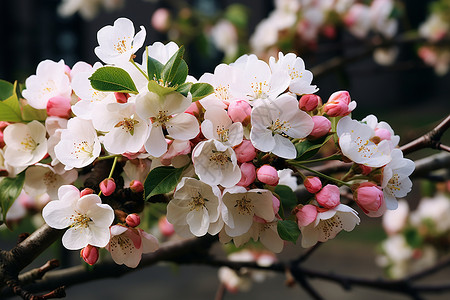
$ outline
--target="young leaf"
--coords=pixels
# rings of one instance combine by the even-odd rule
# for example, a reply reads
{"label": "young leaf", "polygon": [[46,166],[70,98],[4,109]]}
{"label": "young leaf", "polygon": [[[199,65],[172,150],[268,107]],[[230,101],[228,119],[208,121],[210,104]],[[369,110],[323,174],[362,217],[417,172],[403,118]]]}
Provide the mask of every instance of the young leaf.
{"label": "young leaf", "polygon": [[323,145],[327,143],[332,136],[333,135],[329,135],[313,141],[307,140],[305,140],[295,145],[295,146],[297,150],[297,156],[296,161],[306,160],[317,154],[317,153]]}
{"label": "young leaf", "polygon": [[160,80],[161,78],[161,72],[164,67],[164,65],[162,64],[157,60],[151,57],[148,57],[147,63],[147,67],[148,75],[150,80]]}
{"label": "young leaf", "polygon": [[124,70],[120,68],[116,67],[109,66],[105,66],[100,68],[95,71],[89,79],[93,88],[101,91],[116,92],[137,94],[138,91],[130,75]]}
{"label": "young leaf", "polygon": [[22,190],[25,179],[25,172],[21,172],[17,177],[13,178],[5,177],[0,182],[0,207],[2,212],[3,220],[6,220],[6,215],[9,209],[13,203],[17,198]]}
{"label": "young leaf", "polygon": [[194,85],[190,82],[185,82],[187,83],[184,83],[178,86],[179,87],[175,90],[180,93],[186,97],[187,97],[188,94],[192,85]]}
{"label": "young leaf", "polygon": [[194,84],[193,84],[190,90],[192,97],[193,102],[197,101],[213,93],[214,92],[214,88],[209,84],[205,83],[196,83]]}
{"label": "young leaf", "polygon": [[0,99],[1,101],[9,98],[13,95],[15,94],[15,84],[2,80],[0,80]]}
{"label": "young leaf", "polygon": [[150,80],[148,84],[148,90],[157,94],[160,96],[163,96],[172,92],[177,88],[173,87],[164,87],[160,85],[155,81],[154,80]]}
{"label": "young leaf", "polygon": [[171,86],[177,86],[182,84],[185,83],[188,73],[188,67],[186,63],[182,58],[178,67],[177,70],[177,71],[170,85]]}
{"label": "young leaf", "polygon": [[30,106],[30,105],[26,105],[22,107],[22,117],[24,121],[30,121],[34,120],[43,121],[47,118],[47,113],[45,109],[36,109]]}
{"label": "young leaf", "polygon": [[184,52],[184,48],[182,45],[173,55],[168,61],[161,72],[161,77],[162,81],[170,86],[173,85],[171,84],[178,70],[178,68],[181,62]]}
{"label": "young leaf", "polygon": [[144,196],[146,200],[155,195],[167,193],[173,191],[178,183],[181,177],[182,173],[185,169],[185,167],[180,168],[176,168],[169,166],[162,166],[154,169],[150,172],[145,180],[144,185]]}
{"label": "young leaf", "polygon": [[293,193],[292,189],[287,186],[283,185],[277,185],[274,191],[279,197],[282,204],[284,208],[288,211],[292,210],[297,204],[297,199],[294,192]]}
{"label": "young leaf", "polygon": [[[1,95],[0,102],[0,121],[15,122],[21,122],[22,120],[19,102],[16,92],[17,81],[13,84],[4,81],[0,81],[0,90],[1,88],[0,97]],[[2,98],[6,96],[8,98]]]}
{"label": "young leaf", "polygon": [[282,220],[277,223],[277,230],[280,237],[280,238],[284,240],[293,242],[295,244],[300,234],[300,230],[296,222],[292,220]]}

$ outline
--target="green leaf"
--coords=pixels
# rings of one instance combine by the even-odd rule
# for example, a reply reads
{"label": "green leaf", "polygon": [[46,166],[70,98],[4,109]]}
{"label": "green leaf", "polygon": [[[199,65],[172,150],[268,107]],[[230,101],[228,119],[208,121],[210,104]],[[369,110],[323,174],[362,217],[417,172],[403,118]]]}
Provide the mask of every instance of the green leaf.
{"label": "green leaf", "polygon": [[283,185],[277,185],[274,191],[279,197],[280,200],[284,208],[288,211],[292,210],[298,203],[297,204],[297,199],[295,194],[290,187]]}
{"label": "green leaf", "polygon": [[130,75],[124,70],[120,68],[116,67],[109,66],[105,66],[98,69],[94,72],[90,78],[91,84],[93,88],[100,91],[115,92],[128,93],[137,94],[138,91]]}
{"label": "green leaf", "polygon": [[328,135],[328,136],[320,138],[320,139],[309,141],[311,140],[305,140],[296,144],[295,146],[297,150],[297,156],[296,160],[299,161],[306,160],[317,154],[321,147],[328,142],[332,135]]}
{"label": "green leaf", "polygon": [[147,67],[148,75],[150,80],[160,80],[161,78],[161,72],[164,67],[164,65],[157,60],[151,57],[148,57],[147,63]]}
{"label": "green leaf", "polygon": [[43,121],[47,118],[47,113],[45,109],[36,109],[30,106],[30,105],[26,105],[22,107],[22,117],[24,121],[30,121],[34,120]]}
{"label": "green leaf", "polygon": [[[19,102],[16,92],[17,81],[13,85],[5,81],[1,81],[0,87],[1,91],[0,93],[2,97],[0,104],[0,121],[15,122],[21,122],[22,120],[20,107]],[[9,94],[9,98],[3,99],[3,96],[8,96]]]}
{"label": "green leaf", "polygon": [[0,100],[2,100],[2,101],[9,98],[15,94],[15,84],[2,80],[0,80]]}
{"label": "green leaf", "polygon": [[170,166],[162,166],[154,169],[150,172],[145,180],[144,185],[144,191],[145,199],[147,200],[154,195],[163,194],[173,191],[180,180],[182,174],[186,167],[179,168],[175,168]]}
{"label": "green leaf", "polygon": [[423,239],[420,234],[416,228],[415,228],[410,227],[406,229],[404,233],[405,239],[409,246],[410,246],[413,248],[418,248],[422,245],[423,241]]}
{"label": "green leaf", "polygon": [[174,87],[166,87],[162,86],[157,82],[153,80],[150,80],[148,84],[148,87],[149,91],[153,92],[159,95],[159,96],[163,96],[172,92],[176,90],[176,88]]}
{"label": "green leaf", "polygon": [[172,82],[174,79],[178,71],[178,68],[182,60],[182,59],[184,52],[184,46],[181,46],[173,55],[168,61],[161,72],[161,78],[165,84],[172,86]]}
{"label": "green leaf", "polygon": [[182,84],[185,83],[188,73],[188,67],[186,63],[182,58],[178,67],[177,70],[177,71],[170,85],[171,86],[177,86]]}
{"label": "green leaf", "polygon": [[300,234],[300,230],[296,222],[292,220],[282,220],[277,223],[277,230],[280,237],[284,240],[293,242],[295,244]]}
{"label": "green leaf", "polygon": [[179,87],[175,90],[180,93],[186,97],[187,97],[188,94],[190,90],[192,85],[194,85],[190,82],[186,82],[178,86]]}
{"label": "green leaf", "polygon": [[206,83],[196,83],[192,85],[190,91],[192,95],[192,101],[194,102],[199,100],[213,93],[214,91],[214,89],[210,84]]}
{"label": "green leaf", "polygon": [[3,220],[6,220],[6,215],[9,209],[13,203],[17,198],[22,190],[25,179],[25,172],[21,172],[17,177],[13,178],[5,177],[0,182],[0,205],[2,213]]}

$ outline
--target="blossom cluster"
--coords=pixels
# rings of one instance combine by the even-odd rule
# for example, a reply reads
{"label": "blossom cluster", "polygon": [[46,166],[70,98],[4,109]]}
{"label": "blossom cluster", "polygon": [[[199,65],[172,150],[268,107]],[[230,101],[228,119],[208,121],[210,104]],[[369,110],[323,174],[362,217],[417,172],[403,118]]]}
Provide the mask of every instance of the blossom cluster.
{"label": "blossom cluster", "polygon": [[[99,30],[95,53],[106,65],[80,62],[70,68],[62,62],[44,61],[38,65],[36,73],[28,78],[22,94],[31,111],[47,113],[44,120],[6,122],[2,130],[1,169],[16,182],[17,186],[33,197],[46,197],[49,202],[43,209],[44,220],[49,226],[59,229],[68,228],[61,241],[67,249],[82,249],[81,255],[90,265],[98,259],[98,248],[105,247],[117,263],[136,268],[143,254],[158,249],[158,239],[137,227],[141,223],[138,214],[144,207],[130,204],[131,198],[146,199],[151,207],[155,196],[167,194],[167,221],[178,235],[186,238],[218,234],[222,243],[232,242],[239,247],[253,239],[274,252],[281,252],[286,240],[295,242],[301,231],[302,246],[307,247],[333,238],[342,230],[351,231],[361,221],[349,201],[341,201],[341,192],[351,192],[355,202],[367,216],[376,217],[397,208],[397,198],[404,197],[412,188],[408,176],[414,171],[414,162],[405,158],[398,148],[399,138],[388,124],[370,114],[360,122],[351,118],[351,112],[357,107],[347,91],[337,91],[330,96],[325,104],[317,94],[318,88],[312,84],[313,77],[301,58],[292,53],[269,58],[268,63],[252,55],[244,55],[231,64],[220,64],[210,73],[205,73],[198,80],[188,75],[188,66],[182,58],[184,49],[172,42],[165,44],[157,42],[145,48],[141,63],[135,62],[136,52],[145,44],[146,30],[142,25],[136,34],[134,24],[125,17]],[[79,172],[87,172],[108,160],[113,161],[109,175],[96,186],[80,190],[73,185]],[[336,178],[315,171],[305,165],[328,160],[352,161],[353,165],[346,175]],[[288,203],[298,185],[293,170],[312,197]],[[319,157],[321,147],[333,147],[336,153],[328,157]],[[25,182],[17,183],[23,174]],[[118,176],[117,169],[124,171]]]}
{"label": "blossom cluster", "polygon": [[421,199],[418,206],[414,211],[410,211],[408,203],[403,200],[399,202],[399,208],[395,211],[390,211],[383,216],[383,226],[387,234],[387,238],[381,243],[380,254],[377,258],[377,263],[385,269],[387,274],[393,278],[401,278],[429,267],[433,266],[439,259],[447,253],[449,240],[450,223],[447,217],[450,212],[450,200],[448,190],[440,191],[430,197],[425,197]]}

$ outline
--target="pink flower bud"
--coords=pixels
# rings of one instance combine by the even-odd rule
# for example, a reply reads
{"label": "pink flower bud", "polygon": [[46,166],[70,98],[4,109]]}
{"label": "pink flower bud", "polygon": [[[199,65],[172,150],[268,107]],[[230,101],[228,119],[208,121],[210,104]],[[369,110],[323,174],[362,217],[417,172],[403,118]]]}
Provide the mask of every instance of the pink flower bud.
{"label": "pink flower bud", "polygon": [[327,115],[331,117],[344,116],[348,115],[356,106],[356,102],[351,102],[350,94],[346,91],[339,91],[332,94],[329,99],[327,103],[323,106],[324,111]]}
{"label": "pink flower bud", "polygon": [[235,122],[241,122],[245,127],[247,124],[250,120],[251,111],[251,107],[246,101],[242,100],[238,100],[230,103],[228,107],[228,114],[232,121]]}
{"label": "pink flower bud", "polygon": [[71,99],[60,96],[57,96],[50,98],[47,103],[47,115],[50,116],[54,116],[64,118],[68,118],[70,117],[70,113],[71,107],[70,100]]}
{"label": "pink flower bud", "polygon": [[133,193],[139,193],[143,191],[144,189],[143,183],[138,180],[133,180],[130,184],[130,188]]}
{"label": "pink flower bud", "polygon": [[164,236],[168,237],[174,234],[174,228],[172,224],[168,222],[166,216],[164,216],[160,218],[158,222],[158,227],[160,231]]}
{"label": "pink flower bud", "polygon": [[80,252],[80,255],[84,261],[90,265],[92,265],[96,263],[99,257],[99,253],[98,248],[88,244],[87,246],[83,248]]}
{"label": "pink flower bud", "polygon": [[313,116],[312,119],[314,123],[314,126],[312,132],[310,133],[310,137],[317,138],[324,136],[329,133],[329,132],[331,128],[331,121],[325,117],[323,116]]}
{"label": "pink flower bud", "polygon": [[5,121],[0,121],[0,130],[3,130],[5,128],[9,125],[10,125],[10,123]]}
{"label": "pink flower bud", "polygon": [[335,207],[340,204],[340,193],[339,188],[335,185],[331,184],[327,184],[320,192],[316,193],[316,199],[319,204],[324,207],[330,209]]}
{"label": "pink flower bud", "polygon": [[299,101],[299,108],[304,111],[308,112],[312,111],[322,104],[322,100],[321,100],[320,96],[312,94],[306,94],[302,96]]}
{"label": "pink flower bud", "polygon": [[126,223],[128,226],[133,228],[139,225],[140,223],[140,216],[138,214],[132,213],[134,214],[129,214],[126,218]]}
{"label": "pink flower bud", "polygon": [[277,197],[273,196],[272,199],[272,205],[275,215],[277,215],[280,207],[280,201]]}
{"label": "pink flower bud", "polygon": [[370,216],[376,216],[370,213],[378,212],[384,201],[383,193],[380,187],[371,182],[363,182],[357,189],[354,193],[354,199],[364,212]]}
{"label": "pink flower bud", "polygon": [[241,172],[241,179],[237,184],[237,185],[246,187],[253,183],[255,181],[256,177],[256,170],[255,166],[251,163],[244,163],[240,166]]}
{"label": "pink flower bud", "polygon": [[390,134],[389,130],[382,128],[376,128],[375,131],[375,135],[379,137],[382,140],[391,140],[391,132]]}
{"label": "pink flower bud", "polygon": [[275,186],[278,184],[279,178],[277,171],[275,168],[269,165],[264,165],[258,169],[257,172],[257,177],[260,182],[273,186]]}
{"label": "pink flower bud", "polygon": [[313,205],[309,204],[308,205],[302,206],[296,213],[297,223],[299,227],[300,228],[308,225],[315,221],[318,213],[317,211],[317,207]]}
{"label": "pink flower bud", "polygon": [[238,162],[242,163],[252,161],[256,156],[256,150],[251,141],[247,140],[243,140],[243,142],[238,146],[234,149]]}
{"label": "pink flower bud", "polygon": [[308,192],[309,192],[314,194],[321,190],[322,186],[321,180],[317,177],[309,176],[307,176],[303,183]]}
{"label": "pink flower bud", "polygon": [[0,149],[4,147],[5,145],[4,140],[4,136],[2,131],[0,131]]}
{"label": "pink flower bud", "polygon": [[170,26],[170,11],[165,8],[158,8],[153,14],[151,19],[151,23],[154,29],[161,32],[164,32],[168,30]]}
{"label": "pink flower bud", "polygon": [[196,102],[192,102],[188,108],[186,109],[185,113],[187,113],[197,117],[200,113],[200,109],[199,106],[200,104],[197,100]]}
{"label": "pink flower bud", "polygon": [[358,165],[360,169],[360,173],[363,175],[367,176],[368,175],[372,172],[372,167],[370,167],[365,165],[359,164],[361,165]]}
{"label": "pink flower bud", "polygon": [[100,184],[100,188],[102,193],[106,196],[108,196],[112,194],[115,190],[116,186],[115,182],[113,178],[106,178],[108,179],[104,179]]}
{"label": "pink flower bud", "polygon": [[128,99],[131,96],[127,93],[114,92],[115,97],[117,102],[120,103],[127,103]]}
{"label": "pink flower bud", "polygon": [[86,188],[82,190],[80,194],[80,197],[87,195],[95,193],[94,192],[94,190],[89,188]]}

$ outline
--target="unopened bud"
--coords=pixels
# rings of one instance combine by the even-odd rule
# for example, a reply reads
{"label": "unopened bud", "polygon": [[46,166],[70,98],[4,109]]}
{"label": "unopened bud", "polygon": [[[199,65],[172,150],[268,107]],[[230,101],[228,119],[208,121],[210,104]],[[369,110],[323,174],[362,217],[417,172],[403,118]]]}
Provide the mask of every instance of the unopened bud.
{"label": "unopened bud", "polygon": [[315,194],[316,193],[320,191],[322,187],[322,184],[320,178],[311,176],[307,176],[303,183],[308,192]]}
{"label": "unopened bud", "polygon": [[256,170],[255,166],[251,163],[244,163],[240,166],[241,172],[241,178],[237,185],[241,186],[246,187],[253,183],[255,181],[256,177]]}
{"label": "unopened bud", "polygon": [[143,191],[144,190],[144,186],[143,186],[142,182],[141,182],[137,180],[133,180],[130,184],[130,188],[133,193],[139,193]]}
{"label": "unopened bud", "polygon": [[306,94],[302,96],[299,101],[299,108],[304,111],[308,112],[312,111],[322,104],[322,100],[321,100],[320,96],[312,94]]}
{"label": "unopened bud", "polygon": [[238,100],[230,103],[228,109],[228,114],[232,121],[235,122],[240,122],[245,126],[249,123],[251,114],[251,107],[246,101],[242,100]]}
{"label": "unopened bud", "polygon": [[257,177],[260,182],[273,186],[275,186],[278,184],[279,178],[277,171],[275,168],[269,165],[264,165],[258,169],[257,172]]}
{"label": "unopened bud", "polygon": [[312,119],[314,123],[314,125],[313,129],[310,134],[310,137],[317,138],[324,136],[330,132],[331,126],[331,121],[325,117],[323,116],[313,116]]}
{"label": "unopened bud", "polygon": [[106,196],[108,196],[112,194],[115,190],[116,186],[115,182],[113,178],[106,178],[108,179],[104,179],[100,184],[100,188],[102,193]]}
{"label": "unopened bud", "polygon": [[96,263],[99,257],[99,253],[98,248],[88,244],[87,246],[83,248],[80,252],[80,255],[84,261],[90,265],[92,265]]}
{"label": "unopened bud", "polygon": [[94,190],[89,188],[86,188],[82,190],[80,194],[81,197],[86,195],[93,194],[94,192]]}
{"label": "unopened bud", "polygon": [[47,108],[46,106],[48,116],[54,116],[64,118],[69,118],[71,109],[70,99],[60,96],[57,96],[50,98],[47,103]]}
{"label": "unopened bud", "polygon": [[134,213],[135,214],[130,214],[127,216],[125,221],[128,226],[133,228],[139,225],[140,223],[140,216]]}
{"label": "unopened bud", "polygon": [[364,182],[358,187],[354,193],[354,199],[364,212],[370,216],[379,216],[379,214],[372,214],[378,212],[384,201],[383,192],[380,187],[373,183],[369,182]]}
{"label": "unopened bud", "polygon": [[115,97],[117,102],[120,103],[127,103],[128,99],[131,96],[128,93],[114,92]]}
{"label": "unopened bud", "polygon": [[168,237],[174,234],[174,228],[172,224],[168,222],[166,216],[164,216],[160,218],[158,222],[158,227],[161,232],[164,236]]}
{"label": "unopened bud", "polygon": [[247,140],[243,140],[241,144],[235,148],[235,152],[238,162],[243,163],[251,161],[255,158],[257,154],[255,148],[251,142],[252,141]]}
{"label": "unopened bud", "polygon": [[316,218],[318,213],[317,211],[317,207],[313,205],[309,204],[308,205],[302,206],[297,210],[296,215],[297,223],[299,228],[306,226],[312,223]]}
{"label": "unopened bud", "polygon": [[164,32],[168,30],[170,26],[170,11],[165,8],[158,8],[153,14],[151,19],[151,23],[154,29],[161,32]]}
{"label": "unopened bud", "polygon": [[319,204],[324,207],[330,209],[335,207],[340,204],[340,193],[339,188],[335,185],[331,184],[327,184],[326,186],[322,188],[322,190],[315,194],[316,198],[316,199]]}
{"label": "unopened bud", "polygon": [[356,106],[356,102],[352,101],[348,92],[349,91],[339,91],[332,94],[327,102],[323,107],[324,111],[327,115],[331,117],[344,116],[348,115]]}

